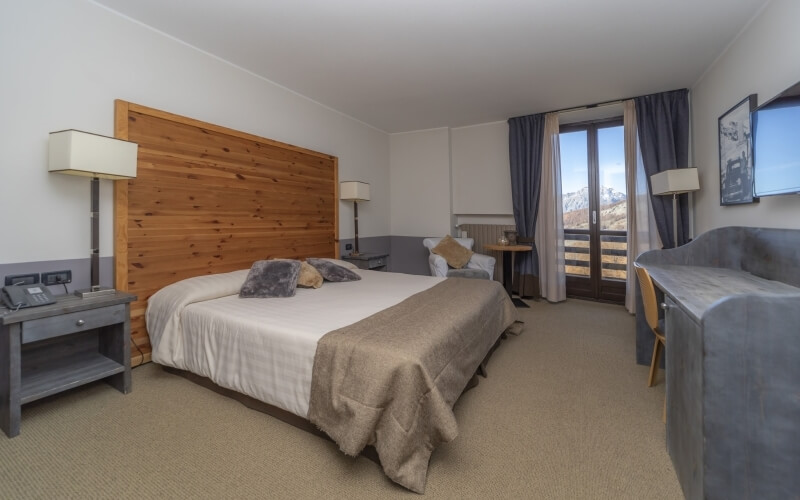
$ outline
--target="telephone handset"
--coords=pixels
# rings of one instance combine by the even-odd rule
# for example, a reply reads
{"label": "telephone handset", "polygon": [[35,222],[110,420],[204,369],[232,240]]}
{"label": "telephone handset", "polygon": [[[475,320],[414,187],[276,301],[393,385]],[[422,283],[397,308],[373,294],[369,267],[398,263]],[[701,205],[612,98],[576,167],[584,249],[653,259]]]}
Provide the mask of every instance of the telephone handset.
{"label": "telephone handset", "polygon": [[54,303],[55,299],[46,286],[41,283],[5,286],[2,290],[2,298],[7,307],[13,310],[29,307],[45,305]]}

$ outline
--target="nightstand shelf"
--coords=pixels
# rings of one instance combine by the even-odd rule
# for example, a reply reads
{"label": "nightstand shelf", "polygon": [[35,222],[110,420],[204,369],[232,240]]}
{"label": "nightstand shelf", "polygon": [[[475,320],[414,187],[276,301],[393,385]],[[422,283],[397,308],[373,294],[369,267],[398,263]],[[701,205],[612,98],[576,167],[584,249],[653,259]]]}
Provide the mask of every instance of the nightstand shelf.
{"label": "nightstand shelf", "polygon": [[81,385],[108,377],[116,374],[125,372],[125,366],[110,359],[96,352],[81,352],[69,357],[48,360],[44,363],[33,363],[27,359],[23,359],[22,376],[22,381],[20,393],[20,403],[25,404]]}
{"label": "nightstand shelf", "polygon": [[342,256],[341,259],[351,263],[361,269],[379,271],[387,271],[389,253],[362,253],[358,255],[354,255]]}

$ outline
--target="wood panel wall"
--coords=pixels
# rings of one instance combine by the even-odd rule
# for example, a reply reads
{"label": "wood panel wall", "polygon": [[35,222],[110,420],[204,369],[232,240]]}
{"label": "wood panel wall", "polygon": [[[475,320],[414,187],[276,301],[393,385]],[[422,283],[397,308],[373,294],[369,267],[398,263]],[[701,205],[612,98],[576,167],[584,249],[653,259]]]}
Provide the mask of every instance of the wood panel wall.
{"label": "wood panel wall", "polygon": [[139,296],[131,306],[131,337],[139,349],[132,348],[133,363],[149,361],[151,350],[144,317],[148,299],[164,286],[189,277],[249,268],[255,260],[278,258],[338,257],[338,165],[336,157],[119,100],[115,104],[115,136],[139,144],[137,178],[115,183],[115,287]]}

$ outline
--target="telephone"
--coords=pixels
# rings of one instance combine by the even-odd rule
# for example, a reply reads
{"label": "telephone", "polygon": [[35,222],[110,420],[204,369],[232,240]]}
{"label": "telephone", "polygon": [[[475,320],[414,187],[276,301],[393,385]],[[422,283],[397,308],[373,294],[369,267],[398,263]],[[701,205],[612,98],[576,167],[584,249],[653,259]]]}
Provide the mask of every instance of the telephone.
{"label": "telephone", "polygon": [[2,298],[7,307],[14,310],[23,308],[50,304],[55,302],[55,299],[46,286],[41,283],[24,284],[5,286],[2,290]]}

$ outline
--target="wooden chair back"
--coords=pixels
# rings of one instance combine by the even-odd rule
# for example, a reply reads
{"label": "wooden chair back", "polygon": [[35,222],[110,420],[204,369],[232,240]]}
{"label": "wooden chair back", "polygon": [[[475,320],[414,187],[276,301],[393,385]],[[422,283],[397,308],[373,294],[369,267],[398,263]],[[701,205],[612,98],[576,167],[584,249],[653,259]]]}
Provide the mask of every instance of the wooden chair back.
{"label": "wooden chair back", "polygon": [[655,290],[651,277],[645,268],[634,262],[634,267],[639,281],[645,314],[646,320],[652,330],[658,331],[658,308]]}

